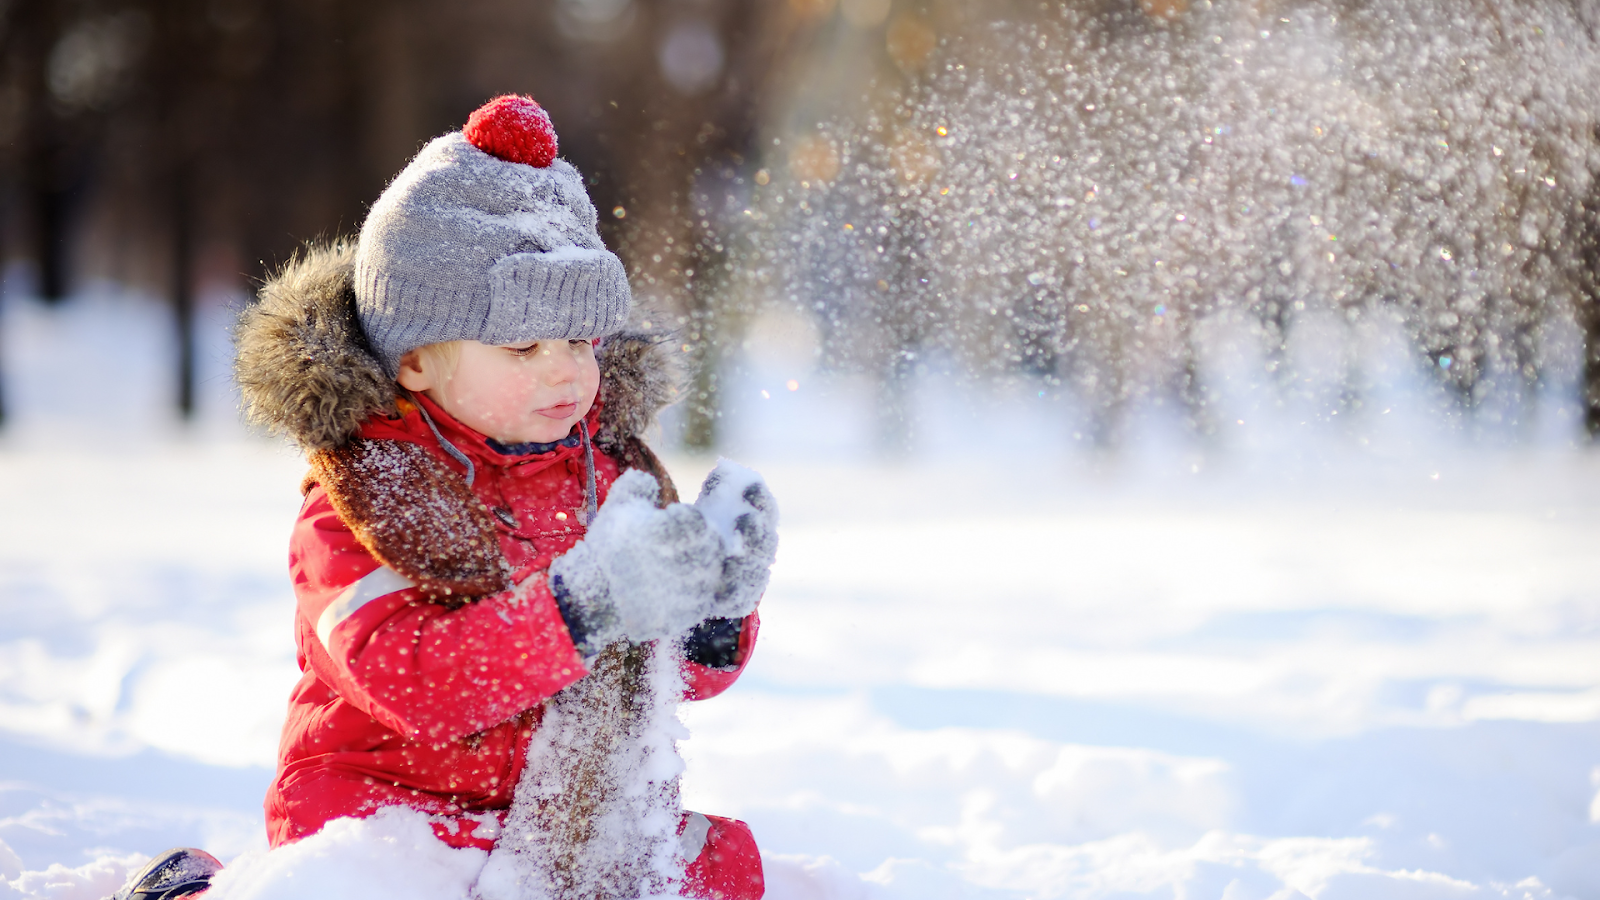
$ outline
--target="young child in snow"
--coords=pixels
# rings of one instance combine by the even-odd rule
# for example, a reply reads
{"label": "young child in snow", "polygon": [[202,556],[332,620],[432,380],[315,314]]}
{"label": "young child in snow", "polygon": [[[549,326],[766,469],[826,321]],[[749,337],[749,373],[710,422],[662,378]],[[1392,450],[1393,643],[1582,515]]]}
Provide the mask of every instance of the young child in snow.
{"label": "young child in snow", "polygon": [[[680,640],[690,699],[711,697],[732,684],[749,660],[759,623],[753,607],[765,585],[775,546],[775,508],[759,479],[711,477],[696,506],[685,505],[640,435],[673,391],[660,339],[627,328],[630,294],[623,267],[596,234],[597,216],[575,168],[556,158],[556,138],[544,111],[528,98],[506,96],[480,107],[463,130],[431,141],[386,189],[363,224],[357,244],[314,248],[265,285],[240,324],[238,375],[251,415],[306,448],[312,465],[291,543],[290,566],[299,605],[294,625],[303,677],[293,692],[265,814],[273,847],[313,834],[332,819],[400,806],[428,813],[439,839],[453,846],[491,848],[508,809],[545,701],[586,674],[586,661],[614,641]],[[743,822],[690,813],[682,826],[688,896],[754,900],[764,893],[758,849]],[[173,887],[203,890],[217,864],[199,851],[177,850],[152,862],[122,896],[178,896]]]}

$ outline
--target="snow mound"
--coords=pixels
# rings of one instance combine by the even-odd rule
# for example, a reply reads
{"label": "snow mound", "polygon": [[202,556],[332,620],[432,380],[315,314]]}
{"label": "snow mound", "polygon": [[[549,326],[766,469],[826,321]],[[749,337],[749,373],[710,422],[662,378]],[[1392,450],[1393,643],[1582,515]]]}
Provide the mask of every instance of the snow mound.
{"label": "snow mound", "polygon": [[214,881],[208,896],[211,900],[308,900],[322,898],[345,900],[448,900],[467,897],[487,858],[486,850],[450,848],[435,837],[429,816],[417,811],[391,806],[366,819],[337,819],[309,838],[271,851],[247,853],[229,863]]}

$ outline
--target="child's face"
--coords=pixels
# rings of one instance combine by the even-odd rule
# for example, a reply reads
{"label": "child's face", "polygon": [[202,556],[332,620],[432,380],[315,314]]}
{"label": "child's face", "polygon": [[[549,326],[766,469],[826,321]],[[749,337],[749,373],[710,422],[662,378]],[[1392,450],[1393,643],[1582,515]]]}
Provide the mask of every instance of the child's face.
{"label": "child's face", "polygon": [[452,367],[446,354],[413,351],[402,358],[398,382],[409,390],[423,393],[461,423],[502,443],[551,442],[564,438],[592,406],[601,380],[591,340],[552,340],[497,347],[469,340],[456,342],[458,354]]}

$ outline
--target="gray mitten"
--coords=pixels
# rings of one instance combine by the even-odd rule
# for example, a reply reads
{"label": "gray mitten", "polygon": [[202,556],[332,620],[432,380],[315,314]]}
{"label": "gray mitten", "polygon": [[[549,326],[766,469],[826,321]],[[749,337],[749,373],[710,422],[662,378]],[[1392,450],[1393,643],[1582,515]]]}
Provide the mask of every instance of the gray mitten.
{"label": "gray mitten", "polygon": [[704,482],[695,506],[722,536],[726,552],[722,565],[722,573],[708,617],[740,618],[751,613],[767,587],[777,548],[777,504],[758,472],[722,459]]}
{"label": "gray mitten", "polygon": [[550,566],[550,587],[580,651],[589,656],[616,640],[649,641],[682,634],[706,617],[724,577],[724,539],[697,508],[679,503],[660,509],[654,504],[660,490],[652,475],[632,469],[618,478],[588,529],[585,538]]}

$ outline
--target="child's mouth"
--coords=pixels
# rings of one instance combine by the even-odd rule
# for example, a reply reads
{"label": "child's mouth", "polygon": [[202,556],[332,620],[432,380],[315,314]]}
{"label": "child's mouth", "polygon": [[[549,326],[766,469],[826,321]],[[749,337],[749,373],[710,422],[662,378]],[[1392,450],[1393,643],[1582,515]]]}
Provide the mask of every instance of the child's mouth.
{"label": "child's mouth", "polygon": [[537,414],[554,419],[564,419],[569,417],[577,410],[577,404],[574,402],[547,407],[537,410]]}

